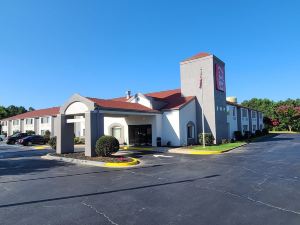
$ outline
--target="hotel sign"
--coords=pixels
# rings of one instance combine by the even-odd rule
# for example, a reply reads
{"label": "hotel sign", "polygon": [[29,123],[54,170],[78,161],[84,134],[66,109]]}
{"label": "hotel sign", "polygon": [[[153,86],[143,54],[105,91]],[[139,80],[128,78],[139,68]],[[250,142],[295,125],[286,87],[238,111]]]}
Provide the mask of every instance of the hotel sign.
{"label": "hotel sign", "polygon": [[215,64],[215,73],[216,85],[216,89],[220,91],[224,92],[226,91],[225,74],[225,70],[223,65]]}

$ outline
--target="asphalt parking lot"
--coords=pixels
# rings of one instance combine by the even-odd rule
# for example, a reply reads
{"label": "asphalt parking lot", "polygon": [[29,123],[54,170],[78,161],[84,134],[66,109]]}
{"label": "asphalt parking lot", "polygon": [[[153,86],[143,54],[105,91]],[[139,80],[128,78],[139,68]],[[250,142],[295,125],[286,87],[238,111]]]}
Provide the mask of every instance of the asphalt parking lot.
{"label": "asphalt parking lot", "polygon": [[223,225],[246,224],[253,225],[300,224],[300,135],[281,135],[257,142],[221,155],[199,156],[176,155],[164,153],[157,153],[155,158],[152,154],[140,154],[141,159],[146,163],[141,167],[126,169],[113,169],[83,166],[54,161],[42,160],[40,156],[52,150],[45,150],[41,151],[11,146],[0,145],[0,224],[104,224],[137,224],[142,225],[163,224],[188,224]]}

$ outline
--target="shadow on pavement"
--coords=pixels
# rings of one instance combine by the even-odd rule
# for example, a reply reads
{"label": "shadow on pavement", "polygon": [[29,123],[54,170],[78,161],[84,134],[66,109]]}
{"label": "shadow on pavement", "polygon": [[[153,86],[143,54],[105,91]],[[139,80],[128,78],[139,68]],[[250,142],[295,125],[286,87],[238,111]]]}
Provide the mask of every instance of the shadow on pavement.
{"label": "shadow on pavement", "polygon": [[[164,165],[152,165],[150,166],[146,166],[134,168],[122,169],[113,169],[101,171],[97,171],[82,173],[71,174],[52,176],[42,177],[26,179],[13,180],[5,181],[0,181],[0,184],[13,183],[31,181],[42,180],[51,179],[62,178],[66,177],[81,176],[94,174],[98,174],[114,172],[121,171],[126,171],[151,168],[160,167]],[[0,166],[0,170],[1,172],[1,168]]]}
{"label": "shadow on pavement", "polygon": [[40,172],[48,170],[51,168],[55,167],[66,166],[66,163],[65,163],[58,161],[47,160],[39,159],[26,159],[20,158],[18,159],[12,160],[8,159],[0,160],[0,176],[15,175],[20,175],[35,172]]}
{"label": "shadow on pavement", "polygon": [[51,152],[53,152],[53,150],[21,150],[23,151],[6,152],[0,152],[0,160],[3,159],[7,159],[20,158],[27,157],[42,156],[47,154]]}
{"label": "shadow on pavement", "polygon": [[45,199],[30,201],[15,203],[0,205],[0,208],[5,208],[10,207],[27,205],[39,203],[56,201],[61,200],[65,200],[69,199],[85,197],[101,195],[109,194],[114,193],[130,191],[144,189],[157,187],[164,186],[179,184],[186,183],[191,183],[200,180],[213,178],[221,176],[217,174],[214,175],[212,175],[198,178],[182,180],[156,184],[139,186],[130,188],[119,189],[115,190],[100,192],[91,193],[78,195],[74,195],[61,197]]}

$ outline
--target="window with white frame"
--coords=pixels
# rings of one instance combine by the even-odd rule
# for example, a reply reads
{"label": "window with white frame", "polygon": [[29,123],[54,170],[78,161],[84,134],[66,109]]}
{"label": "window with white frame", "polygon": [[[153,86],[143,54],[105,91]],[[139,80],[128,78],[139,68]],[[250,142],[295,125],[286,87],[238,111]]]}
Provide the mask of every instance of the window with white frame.
{"label": "window with white frame", "polygon": [[47,130],[41,130],[41,135],[45,135],[45,131]]}
{"label": "window with white frame", "polygon": [[246,109],[242,109],[242,117],[246,118],[247,116],[248,118],[248,110]]}
{"label": "window with white frame", "polygon": [[253,132],[255,132],[257,128],[256,129],[256,125],[253,125]]}
{"label": "window with white frame", "polygon": [[260,130],[264,129],[263,128],[263,125],[261,123],[260,125]]}
{"label": "window with white frame", "polygon": [[19,124],[19,120],[13,120],[13,124],[14,126],[18,126]]}
{"label": "window with white frame", "polygon": [[33,123],[33,119],[31,118],[25,120],[26,125],[32,125]]}
{"label": "window with white frame", "polygon": [[256,118],[256,112],[254,111],[252,111],[252,118]]}
{"label": "window with white frame", "polygon": [[243,132],[248,131],[248,125],[243,125]]}
{"label": "window with white frame", "polygon": [[49,123],[49,117],[42,117],[41,120],[41,124],[45,124]]}
{"label": "window with white frame", "polygon": [[262,119],[262,113],[260,111],[259,116],[259,118]]}

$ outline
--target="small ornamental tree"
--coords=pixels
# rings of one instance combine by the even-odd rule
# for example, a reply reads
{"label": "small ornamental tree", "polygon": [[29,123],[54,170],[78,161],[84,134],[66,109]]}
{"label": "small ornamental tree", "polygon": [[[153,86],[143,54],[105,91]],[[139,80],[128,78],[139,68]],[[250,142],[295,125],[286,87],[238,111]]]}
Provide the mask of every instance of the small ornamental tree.
{"label": "small ornamental tree", "polygon": [[51,132],[48,130],[46,130],[44,136],[46,142],[48,142],[50,139]]}
{"label": "small ornamental tree", "polygon": [[282,105],[277,108],[276,112],[278,116],[280,123],[287,127],[289,131],[291,131],[295,128],[298,126],[296,125],[300,123],[300,107],[298,106],[286,105]]}
{"label": "small ornamental tree", "polygon": [[117,152],[119,149],[119,142],[115,137],[111,136],[103,136],[99,138],[96,143],[96,147],[95,150],[97,155],[100,156],[107,157],[111,155],[113,153]]}
{"label": "small ornamental tree", "polygon": [[51,147],[51,148],[56,150],[57,140],[56,136],[51,138],[50,139],[48,143]]}

